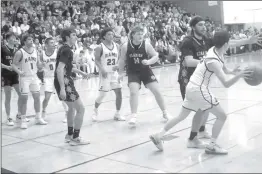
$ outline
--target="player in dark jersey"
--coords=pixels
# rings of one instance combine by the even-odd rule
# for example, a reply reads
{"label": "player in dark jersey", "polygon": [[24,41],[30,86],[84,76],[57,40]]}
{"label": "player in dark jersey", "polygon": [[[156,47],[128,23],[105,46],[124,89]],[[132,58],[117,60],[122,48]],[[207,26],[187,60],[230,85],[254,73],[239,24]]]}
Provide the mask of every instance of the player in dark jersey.
{"label": "player in dark jersey", "polygon": [[6,44],[2,45],[1,48],[1,65],[2,69],[1,74],[2,72],[2,78],[3,86],[5,94],[5,108],[7,116],[7,122],[6,122],[8,126],[12,126],[15,124],[10,116],[10,104],[11,98],[12,88],[13,86],[16,91],[18,96],[18,115],[20,115],[21,114],[20,109],[21,108],[20,101],[21,101],[19,89],[18,74],[14,71],[12,69],[12,63],[15,51],[16,51],[15,46],[16,37],[14,33],[11,32],[6,34]]}
{"label": "player in dark jersey", "polygon": [[122,45],[121,50],[120,56],[119,65],[120,80],[122,80],[124,73],[123,74],[125,65],[127,65],[128,84],[130,91],[130,104],[131,108],[132,116],[129,122],[130,125],[135,125],[136,121],[136,117],[138,105],[138,100],[139,90],[141,87],[141,82],[153,93],[159,106],[162,110],[164,119],[168,120],[168,116],[165,105],[164,100],[160,92],[156,77],[149,66],[153,64],[159,60],[158,53],[154,49],[150,43],[144,41],[144,28],[140,26],[135,26],[132,30],[130,34],[130,40]]}
{"label": "player in dark jersey", "polygon": [[[61,38],[63,39],[64,45],[60,47],[57,54],[56,67],[54,81],[55,88],[57,92],[58,96],[60,100],[65,101],[68,107],[67,118],[68,129],[68,133],[65,138],[65,142],[69,143],[73,146],[90,144],[88,142],[79,137],[80,130],[83,122],[84,112],[85,114],[85,109],[77,91],[76,91],[72,77],[72,72],[79,73],[87,77],[87,74],[81,71],[80,71],[73,67],[73,55],[72,46],[76,43],[77,39],[76,32],[70,28],[66,28],[61,33]],[[76,114],[74,113],[76,109]]]}

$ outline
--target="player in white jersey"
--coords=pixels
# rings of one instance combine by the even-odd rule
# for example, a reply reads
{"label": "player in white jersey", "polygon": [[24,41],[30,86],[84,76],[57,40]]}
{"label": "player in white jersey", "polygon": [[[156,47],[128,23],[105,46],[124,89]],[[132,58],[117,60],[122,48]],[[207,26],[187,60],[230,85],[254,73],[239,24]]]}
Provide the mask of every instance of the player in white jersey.
{"label": "player in white jersey", "polygon": [[[158,149],[163,150],[162,140],[167,131],[186,118],[192,111],[196,112],[199,111],[203,112],[202,117],[205,112],[210,112],[217,117],[217,118],[213,126],[211,142],[205,147],[205,152],[209,154],[227,154],[227,151],[216,144],[216,139],[217,139],[224,124],[226,120],[227,116],[224,110],[221,106],[218,101],[210,91],[209,84],[212,76],[216,75],[223,85],[228,88],[238,81],[242,77],[247,78],[251,78],[252,71],[246,69],[242,71],[231,70],[227,69],[224,63],[224,59],[223,55],[225,54],[229,47],[229,40],[230,36],[228,32],[224,31],[219,31],[215,33],[213,41],[214,43],[214,47],[210,48],[206,56],[203,60],[201,60],[196,69],[191,77],[189,82],[186,88],[186,94],[184,102],[181,110],[178,117],[174,118],[167,123],[162,131],[156,134],[150,136],[150,138],[155,145]],[[225,74],[235,74],[235,77],[230,77]],[[201,119],[199,119],[198,128],[199,129],[201,125]]]}
{"label": "player in white jersey", "polygon": [[114,33],[112,29],[110,28],[105,28],[101,33],[102,42],[95,50],[95,62],[99,69],[100,73],[99,77],[100,79],[99,95],[96,100],[95,102],[95,106],[93,118],[93,122],[97,120],[98,112],[98,108],[105,96],[108,91],[114,90],[114,91],[116,95],[116,112],[114,118],[114,119],[119,121],[123,121],[126,119],[119,114],[122,102],[122,84],[118,81],[118,77],[117,66],[119,55],[119,49],[117,44],[113,42],[114,37]]}
{"label": "player in white jersey", "polygon": [[54,38],[47,38],[45,41],[45,49],[40,56],[41,63],[42,61],[44,65],[44,85],[45,97],[42,103],[42,118],[45,119],[46,113],[46,108],[50,99],[51,96],[54,91],[54,77],[55,65],[56,61],[57,51],[55,48],[55,41],[52,39]]}
{"label": "player in white jersey", "polygon": [[16,71],[19,76],[19,85],[21,96],[21,126],[19,126],[23,129],[27,129],[26,116],[27,105],[28,95],[31,90],[34,101],[34,107],[36,114],[36,124],[40,124],[43,125],[48,124],[42,118],[40,112],[40,82],[37,76],[37,69],[41,66],[38,55],[37,51],[33,46],[33,37],[30,35],[25,35],[22,39],[22,41],[24,45],[21,49],[17,51],[14,57],[13,64],[12,66],[14,71]]}

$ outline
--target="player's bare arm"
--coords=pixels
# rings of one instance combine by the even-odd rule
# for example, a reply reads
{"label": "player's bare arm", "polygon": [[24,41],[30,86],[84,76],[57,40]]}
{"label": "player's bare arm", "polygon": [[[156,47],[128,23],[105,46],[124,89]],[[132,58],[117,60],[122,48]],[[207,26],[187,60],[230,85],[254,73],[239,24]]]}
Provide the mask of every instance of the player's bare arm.
{"label": "player's bare arm", "polygon": [[241,67],[238,66],[232,70],[233,69],[230,69],[224,65],[223,68],[223,69],[226,75],[227,74],[235,75],[241,70],[239,68]]}
{"label": "player's bare arm", "polygon": [[43,59],[43,52],[37,52],[37,66],[38,70],[42,71],[45,65],[45,63]]}
{"label": "player's bare arm", "polygon": [[258,43],[262,41],[262,36],[258,35],[257,35],[250,37],[250,38],[238,40],[230,40],[229,42],[229,46],[231,47],[235,47],[244,45],[249,44],[256,44],[261,45]]}
{"label": "player's bare arm", "polygon": [[59,62],[58,66],[56,71],[58,80],[60,87],[61,91],[60,89],[60,97],[63,101],[64,100],[66,95],[65,90],[64,77],[64,73],[65,63],[61,62]]}
{"label": "player's bare arm", "polygon": [[126,63],[127,56],[126,58],[127,50],[127,43],[125,43],[121,46],[120,51],[119,60],[118,64],[119,74],[124,74],[124,70]]}
{"label": "player's bare arm", "polygon": [[144,60],[141,62],[145,65],[151,65],[155,63],[159,60],[159,56],[158,52],[156,52],[152,45],[150,43],[146,42],[145,45],[147,53],[150,58],[149,60]]}
{"label": "player's bare arm", "polygon": [[230,77],[226,75],[223,69],[218,61],[215,61],[208,63],[209,60],[207,60],[207,68],[211,71],[213,71],[217,77],[226,88],[228,88],[238,81],[241,77],[247,78],[251,75],[252,71],[248,70],[241,71],[237,73],[234,77],[230,78]]}
{"label": "player's bare arm", "polygon": [[[120,48],[119,44],[116,43],[117,48],[118,52],[118,55],[120,55]],[[118,65],[114,66],[113,68],[113,71],[118,71],[119,69],[118,70]],[[119,62],[119,57],[117,63],[118,64]]]}
{"label": "player's bare arm", "polygon": [[102,47],[100,46],[96,48],[94,53],[95,59],[95,63],[98,67],[101,72],[102,76],[105,78],[107,78],[107,73],[102,65],[101,60]]}
{"label": "player's bare arm", "polygon": [[10,71],[12,71],[12,67],[10,66],[4,65],[6,64],[1,63],[1,68],[6,69]]}
{"label": "player's bare arm", "polygon": [[88,78],[88,74],[80,70],[75,67],[73,69],[72,67],[72,72],[77,73],[82,75],[83,77]]}
{"label": "player's bare arm", "polygon": [[21,50],[18,50],[15,54],[13,60],[13,64],[11,65],[14,72],[15,71],[18,75],[23,76],[23,74],[25,73],[20,70],[19,69],[20,62],[22,61],[23,57]]}

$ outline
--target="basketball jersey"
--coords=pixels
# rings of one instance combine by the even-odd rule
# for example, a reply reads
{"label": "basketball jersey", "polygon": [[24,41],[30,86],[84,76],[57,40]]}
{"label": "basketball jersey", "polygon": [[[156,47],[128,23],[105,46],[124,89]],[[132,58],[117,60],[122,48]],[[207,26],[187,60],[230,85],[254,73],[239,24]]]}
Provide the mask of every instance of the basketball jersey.
{"label": "basketball jersey", "polygon": [[218,61],[221,66],[222,69],[224,65],[224,57],[219,57],[215,49],[215,47],[211,47],[207,53],[206,58],[205,56],[197,66],[196,69],[190,79],[190,81],[199,86],[209,87],[209,85],[211,78],[214,73],[207,68],[207,63]]}
{"label": "basketball jersey", "polygon": [[45,63],[44,72],[45,70],[45,77],[54,77],[55,67],[57,54],[57,50],[54,50],[53,54],[49,55],[51,56],[46,55],[46,51],[43,52],[43,60]]}
{"label": "basketball jersey", "polygon": [[145,45],[145,41],[143,41],[139,46],[133,45],[131,40],[129,40],[127,46],[127,52],[126,56],[127,60],[127,72],[129,73],[133,73],[140,72],[144,69],[151,68],[147,65],[143,65],[141,60],[148,59],[148,54],[147,54]]}
{"label": "basketball jersey", "polygon": [[20,70],[24,72],[25,74],[25,76],[35,76],[37,72],[37,50],[34,48],[32,53],[29,53],[23,48],[20,49],[22,53],[22,58],[20,66]]}
{"label": "basketball jersey", "polygon": [[118,55],[119,57],[117,45],[113,42],[113,47],[114,48],[110,49],[103,43],[101,43],[102,51],[101,59],[101,63],[104,68],[106,71],[107,72],[114,72],[113,69],[117,64],[118,60]]}
{"label": "basketball jersey", "polygon": [[[16,50],[16,48],[12,49],[7,46],[8,45],[3,45],[1,48],[1,63],[8,66],[11,66],[12,62],[13,62],[13,58]],[[8,74],[12,75],[16,74],[16,72],[7,70],[3,68],[1,70],[3,75]]]}

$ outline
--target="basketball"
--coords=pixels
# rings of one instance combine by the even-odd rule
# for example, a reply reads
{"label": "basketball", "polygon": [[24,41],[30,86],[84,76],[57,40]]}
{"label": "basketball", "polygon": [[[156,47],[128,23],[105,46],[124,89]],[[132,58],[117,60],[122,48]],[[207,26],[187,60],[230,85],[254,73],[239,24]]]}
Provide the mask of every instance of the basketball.
{"label": "basketball", "polygon": [[261,69],[258,65],[252,64],[254,65],[250,65],[248,68],[253,71],[252,78],[250,79],[245,79],[246,83],[250,85],[251,86],[256,86],[260,84],[261,84],[262,80],[262,67]]}

